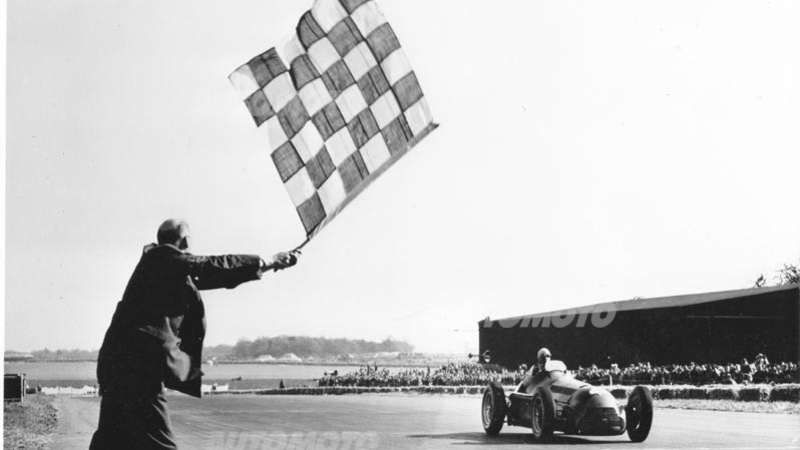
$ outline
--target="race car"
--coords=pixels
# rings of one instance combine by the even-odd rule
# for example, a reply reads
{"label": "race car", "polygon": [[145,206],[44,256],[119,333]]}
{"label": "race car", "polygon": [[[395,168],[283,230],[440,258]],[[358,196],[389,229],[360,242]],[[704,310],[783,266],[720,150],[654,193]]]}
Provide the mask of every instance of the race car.
{"label": "race car", "polygon": [[618,405],[616,400],[608,390],[592,386],[571,377],[562,361],[552,360],[546,363],[543,370],[527,382],[523,382],[517,390],[507,396],[502,386],[496,382],[491,382],[484,391],[481,411],[483,427],[487,435],[493,436],[499,433],[504,424],[527,427],[531,428],[534,436],[539,440],[547,440],[556,430],[565,434],[603,436],[620,435],[626,432],[633,442],[643,442],[647,437],[651,427],[653,415],[652,395],[646,387],[636,386],[630,394],[625,406]]}

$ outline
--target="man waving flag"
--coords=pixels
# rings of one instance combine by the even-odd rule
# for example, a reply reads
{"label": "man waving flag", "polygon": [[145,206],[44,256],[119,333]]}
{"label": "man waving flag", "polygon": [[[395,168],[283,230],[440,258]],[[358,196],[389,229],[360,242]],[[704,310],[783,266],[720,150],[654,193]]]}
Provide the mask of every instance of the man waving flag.
{"label": "man waving flag", "polygon": [[266,137],[273,161],[305,228],[308,242],[368,185],[436,127],[418,81],[392,29],[373,0],[316,0],[311,9],[300,18],[295,35],[287,42],[258,55],[234,71],[229,78],[259,128]]}

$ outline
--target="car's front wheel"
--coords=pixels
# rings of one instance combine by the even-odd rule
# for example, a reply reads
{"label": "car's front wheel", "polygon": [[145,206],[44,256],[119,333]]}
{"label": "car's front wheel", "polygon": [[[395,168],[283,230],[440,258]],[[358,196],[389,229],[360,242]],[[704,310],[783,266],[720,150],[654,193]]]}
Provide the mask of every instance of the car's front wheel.
{"label": "car's front wheel", "polygon": [[531,405],[532,410],[531,415],[532,421],[531,428],[536,439],[543,440],[550,438],[555,430],[555,404],[551,392],[546,388],[542,386],[538,386],[533,393]]}
{"label": "car's front wheel", "polygon": [[506,417],[506,404],[505,393],[502,387],[498,383],[492,382],[485,388],[482,402],[481,415],[483,427],[486,434],[492,436],[497,435],[502,428]]}
{"label": "car's front wheel", "polygon": [[640,386],[636,386],[632,391],[628,399],[626,407],[627,432],[632,442],[643,442],[648,436],[651,428],[653,415],[653,402],[651,393],[647,388]]}

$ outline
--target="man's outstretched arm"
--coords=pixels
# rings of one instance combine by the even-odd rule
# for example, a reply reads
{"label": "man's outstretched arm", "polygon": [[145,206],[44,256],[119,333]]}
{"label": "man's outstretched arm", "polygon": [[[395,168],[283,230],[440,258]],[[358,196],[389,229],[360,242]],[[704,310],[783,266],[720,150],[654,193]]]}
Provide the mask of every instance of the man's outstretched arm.
{"label": "man's outstretched arm", "polygon": [[297,254],[293,252],[281,252],[265,260],[256,255],[232,255],[210,256],[199,256],[187,254],[179,256],[184,260],[187,273],[193,280],[197,288],[203,290],[222,288],[232,289],[245,282],[260,279],[263,273],[271,270],[275,271],[284,269],[297,263]]}

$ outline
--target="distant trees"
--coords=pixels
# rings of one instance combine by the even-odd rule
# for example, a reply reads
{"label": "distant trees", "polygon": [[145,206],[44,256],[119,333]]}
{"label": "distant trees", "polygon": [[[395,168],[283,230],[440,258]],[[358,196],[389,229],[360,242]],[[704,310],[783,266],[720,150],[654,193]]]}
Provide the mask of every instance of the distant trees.
{"label": "distant trees", "polygon": [[45,361],[92,361],[97,360],[98,350],[87,350],[73,349],[69,350],[61,349],[53,351],[46,348],[44,349],[31,352],[35,359]]}
{"label": "distant trees", "polygon": [[[782,268],[778,270],[774,278],[776,281],[776,285],[780,286],[783,285],[796,284],[800,283],[800,266],[793,264],[784,264]],[[762,273],[754,283],[754,287],[760,288],[767,286],[767,279]]]}
{"label": "distant trees", "polygon": [[231,356],[236,359],[254,359],[263,355],[270,355],[277,358],[288,353],[292,353],[302,358],[311,356],[318,357],[329,357],[346,354],[357,354],[387,352],[395,352],[408,353],[413,352],[414,347],[409,343],[388,338],[379,342],[338,338],[333,339],[301,336],[280,336],[276,337],[262,337],[252,341],[244,339],[232,347]]}
{"label": "distant trees", "polygon": [[[312,356],[318,358],[328,358],[351,354],[355,355],[388,352],[410,353],[414,351],[414,347],[409,343],[388,338],[379,342],[360,340],[353,340],[341,338],[334,339],[297,336],[280,336],[276,337],[263,337],[253,340],[242,339],[234,345],[222,345],[205,347],[203,353],[204,360],[213,359],[225,360],[229,359],[240,360],[252,360],[264,355],[270,355],[276,358],[292,353],[304,359]],[[77,349],[67,350],[62,349],[56,350],[43,349],[31,352],[33,359],[41,361],[97,361],[98,350],[81,350]]]}
{"label": "distant trees", "polygon": [[777,276],[779,285],[783,285],[794,284],[800,283],[800,269],[797,265],[785,264],[778,272]]}
{"label": "distant trees", "polygon": [[204,360],[210,360],[223,359],[227,358],[232,354],[234,345],[221,344],[216,346],[208,346],[204,347],[202,357],[203,355]]}

